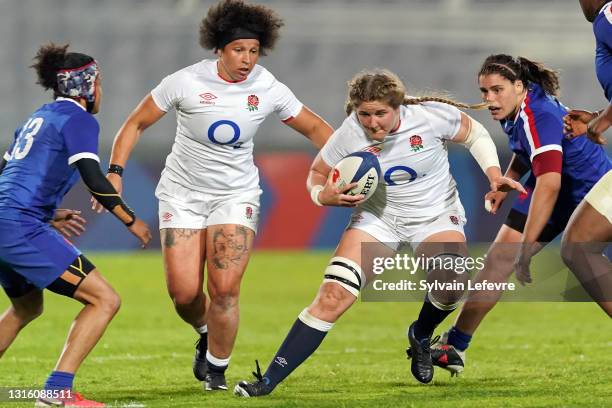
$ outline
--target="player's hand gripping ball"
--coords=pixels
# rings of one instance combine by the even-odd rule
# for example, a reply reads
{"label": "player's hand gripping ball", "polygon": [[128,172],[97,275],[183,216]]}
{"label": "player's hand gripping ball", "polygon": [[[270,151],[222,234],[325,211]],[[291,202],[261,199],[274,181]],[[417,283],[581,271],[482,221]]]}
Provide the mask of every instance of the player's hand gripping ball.
{"label": "player's hand gripping ball", "polygon": [[350,154],[345,157],[334,167],[333,171],[332,180],[339,189],[351,183],[357,183],[357,185],[345,193],[352,196],[359,195],[364,195],[364,201],[371,197],[376,190],[381,174],[380,164],[375,154],[365,151],[361,151]]}

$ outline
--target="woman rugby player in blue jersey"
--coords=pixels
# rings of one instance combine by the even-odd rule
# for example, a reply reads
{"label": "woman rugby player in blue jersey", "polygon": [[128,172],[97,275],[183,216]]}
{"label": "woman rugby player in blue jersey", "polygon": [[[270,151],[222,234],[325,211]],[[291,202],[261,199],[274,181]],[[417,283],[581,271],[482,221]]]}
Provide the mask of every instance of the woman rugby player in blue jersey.
{"label": "woman rugby player in blue jersey", "polygon": [[[488,251],[485,266],[476,277],[476,281],[505,282],[515,270],[518,281],[524,284],[532,281],[529,267],[531,258],[564,230],[574,210],[593,186],[611,169],[612,165],[603,148],[585,138],[565,139],[563,132],[566,109],[556,98],[559,88],[558,74],[540,64],[522,57],[516,58],[503,54],[488,56],[477,75],[483,100],[487,102],[493,119],[499,121],[509,140],[509,145],[514,154],[505,175],[516,180],[531,172],[525,186],[529,193],[517,197],[505,222]],[[476,329],[502,295],[502,291],[479,291],[470,294],[454,325],[432,349],[433,363],[454,373],[462,372],[465,362],[465,352]],[[485,196],[495,214],[508,193],[492,192]]]}
{"label": "woman rugby player in blue jersey", "polygon": [[119,308],[120,298],[95,267],[81,252],[51,227],[58,204],[79,178],[79,174],[94,197],[120,220],[146,246],[152,237],[147,225],[137,218],[106,179],[99,168],[98,149],[99,126],[93,115],[99,111],[102,93],[98,63],[91,57],[80,53],[67,52],[68,45],[62,46],[52,44],[39,48],[34,65],[38,75],[38,83],[54,92],[54,102],[41,106],[15,133],[15,140],[0,162],[0,282],[12,304],[0,317],[0,357],[7,350],[21,329],[41,314],[43,309],[43,289],[73,298],[85,305],[71,326],[63,351],[43,390],[38,390],[36,406],[75,406],[92,407],[105,405],[85,398],[72,390],[74,375],[85,358],[97,343]]}
{"label": "woman rugby player in blue jersey", "polygon": [[[612,171],[609,171],[593,188],[585,197],[572,216],[563,237],[561,254],[564,261],[579,280],[590,295],[608,315],[612,318],[612,270],[609,259],[601,254],[612,239]],[[573,137],[585,134],[592,141],[599,144],[605,144],[603,133],[612,125],[612,2],[603,0],[580,0],[583,12],[587,20],[592,23],[596,41],[596,56],[595,61],[597,77],[610,104],[600,112],[590,112],[582,110],[571,110],[565,118],[568,137]]]}

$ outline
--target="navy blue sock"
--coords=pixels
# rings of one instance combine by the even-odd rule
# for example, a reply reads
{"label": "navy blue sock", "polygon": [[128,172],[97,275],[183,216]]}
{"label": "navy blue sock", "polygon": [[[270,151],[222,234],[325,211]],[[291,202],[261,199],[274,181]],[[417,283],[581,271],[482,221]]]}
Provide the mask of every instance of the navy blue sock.
{"label": "navy blue sock", "polygon": [[45,390],[60,390],[69,389],[71,390],[73,386],[74,374],[72,373],[57,371],[53,371],[49,376],[45,384]]}
{"label": "navy blue sock", "polygon": [[328,332],[318,330],[307,325],[299,319],[297,319],[266,371],[264,375],[264,380],[273,388],[282,381],[317,349]]}
{"label": "navy blue sock", "polygon": [[472,338],[472,335],[467,334],[458,329],[454,325],[449,332],[448,337],[448,343],[457,349],[461,351],[465,351],[469,346],[469,344]]}
{"label": "navy blue sock", "polygon": [[419,340],[423,340],[431,337],[435,329],[453,310],[441,310],[436,307],[426,298],[425,302],[424,302],[414,327],[415,337]]}

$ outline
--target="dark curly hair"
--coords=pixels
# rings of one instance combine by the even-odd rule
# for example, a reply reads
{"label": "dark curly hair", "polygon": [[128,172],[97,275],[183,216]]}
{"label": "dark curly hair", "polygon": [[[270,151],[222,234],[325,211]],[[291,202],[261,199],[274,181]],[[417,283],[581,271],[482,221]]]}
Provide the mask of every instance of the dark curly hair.
{"label": "dark curly hair", "polygon": [[87,64],[94,60],[91,56],[79,53],[67,52],[69,44],[59,45],[51,43],[40,47],[34,59],[35,63],[29,67],[35,69],[38,77],[37,84],[39,84],[46,90],[53,89],[55,97],[58,95],[57,88],[57,74],[59,70],[66,69],[77,68]]}
{"label": "dark curly hair", "polygon": [[216,50],[222,47],[221,42],[224,37],[233,30],[237,28],[245,29],[256,34],[259,38],[261,55],[266,55],[266,51],[272,50],[279,36],[279,30],[284,24],[282,20],[275,11],[263,5],[247,4],[241,0],[224,0],[209,9],[207,14],[200,24],[200,44],[203,48]]}

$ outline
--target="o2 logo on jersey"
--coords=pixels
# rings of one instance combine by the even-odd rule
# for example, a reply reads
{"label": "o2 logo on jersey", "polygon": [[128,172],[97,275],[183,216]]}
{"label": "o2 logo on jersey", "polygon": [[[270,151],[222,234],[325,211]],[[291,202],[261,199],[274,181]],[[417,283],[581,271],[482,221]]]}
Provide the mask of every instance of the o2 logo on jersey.
{"label": "o2 logo on jersey", "polygon": [[40,130],[44,122],[44,118],[32,118],[25,124],[15,142],[14,147],[10,155],[10,159],[15,159],[19,160],[25,158],[29,152],[32,146],[34,141],[34,137]]}
{"label": "o2 logo on jersey", "polygon": [[[208,132],[208,137],[211,142],[220,145],[233,145],[234,148],[240,148],[243,142],[236,143],[239,139],[241,134],[239,126],[235,122],[228,120],[220,120],[215,122],[209,127]],[[228,140],[223,142],[223,139],[227,139],[231,135]]]}
{"label": "o2 logo on jersey", "polygon": [[391,167],[384,172],[384,180],[386,184],[391,186],[396,185],[406,184],[414,181],[418,176],[417,172],[413,169],[409,167],[400,165]]}

